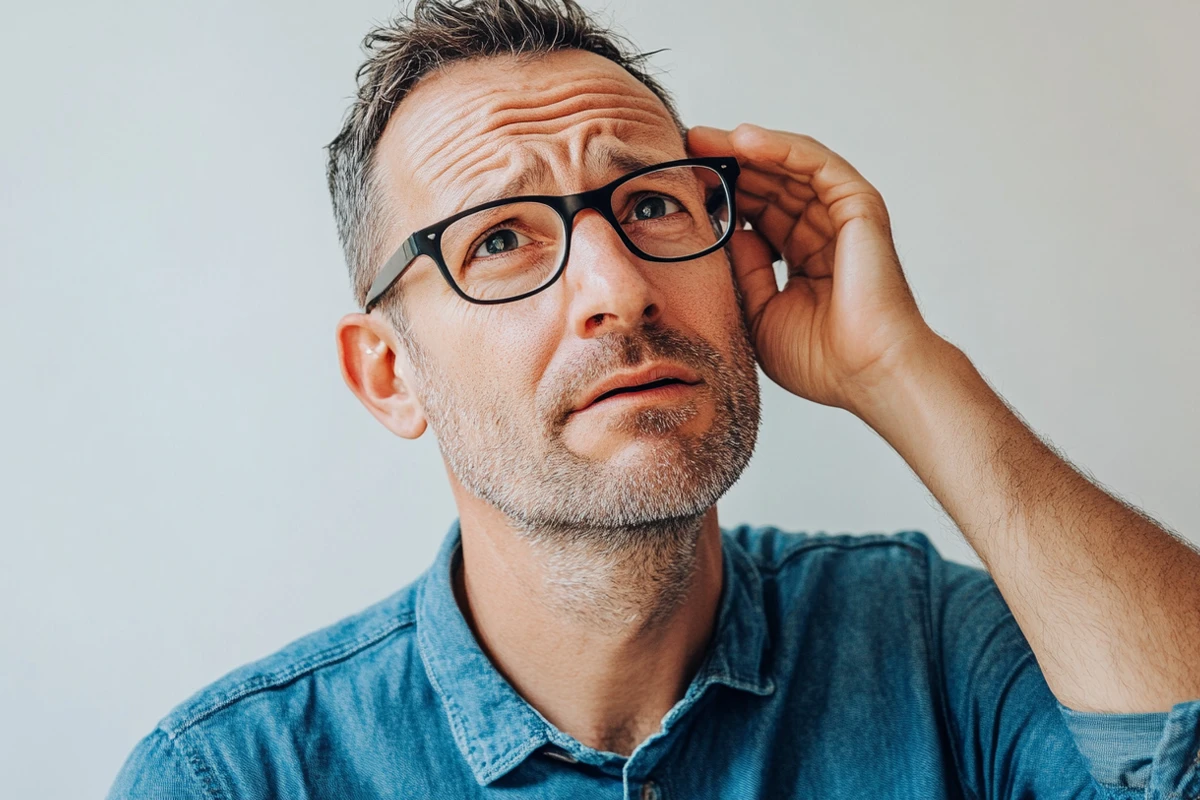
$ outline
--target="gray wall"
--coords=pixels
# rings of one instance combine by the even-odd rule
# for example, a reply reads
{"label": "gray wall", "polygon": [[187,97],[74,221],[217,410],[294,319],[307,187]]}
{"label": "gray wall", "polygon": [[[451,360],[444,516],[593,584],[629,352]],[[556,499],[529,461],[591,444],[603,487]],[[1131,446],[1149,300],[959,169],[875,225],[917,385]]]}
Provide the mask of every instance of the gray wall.
{"label": "gray wall", "polygon": [[[335,133],[350,93],[361,34],[394,8],[388,1],[123,3],[6,3],[0,34],[0,375],[0,533],[0,769],[8,797],[79,798],[103,794],[131,746],[177,701],[227,671],[402,587],[425,567],[455,513],[433,440],[397,440],[375,423],[341,384],[332,329],[351,301],[323,182],[323,145]],[[870,2],[619,0],[610,9],[641,47],[672,47],[657,59],[689,122],[732,126],[743,119],[811,134],[848,158],[885,194],[909,279],[933,327],[963,348],[1028,421],[1109,487],[1195,540],[1199,536],[1200,250],[1199,50],[1200,6],[1190,2]],[[850,415],[794,399],[772,386],[766,389],[764,435],[750,470],[720,506],[723,524],[750,521],[815,532],[926,530],[950,557],[971,561],[971,553],[916,479],[883,441]]]}

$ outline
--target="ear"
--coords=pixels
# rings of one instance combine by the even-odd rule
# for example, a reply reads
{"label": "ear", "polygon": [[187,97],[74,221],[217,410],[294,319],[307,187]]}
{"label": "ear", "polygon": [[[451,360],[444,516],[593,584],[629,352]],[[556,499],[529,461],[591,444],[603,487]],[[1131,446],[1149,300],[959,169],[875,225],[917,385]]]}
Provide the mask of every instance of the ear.
{"label": "ear", "polygon": [[339,322],[336,331],[338,353],[342,375],[347,385],[373,416],[396,435],[411,439],[421,436],[428,425],[422,407],[411,388],[411,366],[392,326],[378,316],[360,313],[345,315]]}

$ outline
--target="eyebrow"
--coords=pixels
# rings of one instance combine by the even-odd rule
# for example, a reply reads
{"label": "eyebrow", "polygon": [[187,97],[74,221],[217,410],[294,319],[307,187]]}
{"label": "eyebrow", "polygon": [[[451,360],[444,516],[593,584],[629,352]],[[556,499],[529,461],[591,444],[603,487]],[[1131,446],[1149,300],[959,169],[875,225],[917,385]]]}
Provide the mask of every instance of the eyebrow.
{"label": "eyebrow", "polygon": [[[545,186],[556,172],[547,160],[539,154],[533,153],[531,157],[532,162],[529,168],[523,171],[494,192],[490,192],[476,200],[472,200],[471,205],[479,205],[501,199],[529,194],[541,186]],[[586,148],[585,160],[597,167],[599,171],[623,174],[657,163],[655,160],[648,160],[631,152],[608,145],[601,145],[594,148]]]}

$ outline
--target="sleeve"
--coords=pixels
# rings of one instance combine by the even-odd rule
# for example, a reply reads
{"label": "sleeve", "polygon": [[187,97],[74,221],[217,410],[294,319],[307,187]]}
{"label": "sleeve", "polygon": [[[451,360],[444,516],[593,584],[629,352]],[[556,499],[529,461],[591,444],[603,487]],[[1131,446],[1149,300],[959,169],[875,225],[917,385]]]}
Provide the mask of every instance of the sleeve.
{"label": "sleeve", "polygon": [[1200,701],[1181,703],[1168,712],[1139,714],[1084,713],[1065,708],[1050,691],[1033,653],[993,580],[985,571],[946,561],[933,551],[929,555],[934,648],[960,776],[965,789],[976,798],[1035,798],[1100,797],[1116,800],[1161,800],[1200,797]]}
{"label": "sleeve", "polygon": [[1177,798],[1200,798],[1200,700],[1176,703],[1169,712],[1138,714],[1111,714],[1076,711],[1058,703],[1058,708],[1093,776],[1102,785],[1116,789],[1131,788],[1134,792],[1112,793],[1116,797]]}
{"label": "sleeve", "polygon": [[180,752],[173,741],[162,730],[156,730],[139,742],[124,764],[109,793],[108,800],[213,800],[202,787],[192,767]]}

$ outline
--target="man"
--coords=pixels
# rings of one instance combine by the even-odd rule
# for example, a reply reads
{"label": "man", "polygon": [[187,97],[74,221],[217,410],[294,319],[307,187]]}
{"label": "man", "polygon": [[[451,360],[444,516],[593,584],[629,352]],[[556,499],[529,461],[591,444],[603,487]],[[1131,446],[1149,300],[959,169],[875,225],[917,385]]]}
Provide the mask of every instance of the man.
{"label": "man", "polygon": [[[402,438],[436,434],[459,511],[434,565],[413,584],[376,606],[227,676],[174,710],[134,751],[112,790],[112,798],[707,797],[1200,797],[1200,556],[1181,540],[1090,483],[1025,427],[960,352],[924,324],[900,269],[881,195],[841,157],[810,137],[744,125],[730,131],[681,125],[668,97],[624,45],[568,0],[482,0],[466,3],[418,2],[411,16],[372,32],[355,104],[330,150],[330,189],[358,300],[366,312],[344,317],[336,332],[345,382],[377,419]],[[987,572],[943,561],[923,535],[817,536],[718,526],[715,505],[749,460],[760,419],[755,365],[798,397],[852,411],[905,457],[979,553]],[[772,263],[787,262],[787,286],[778,289]]]}

